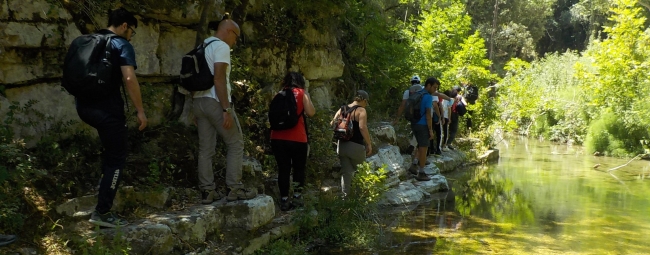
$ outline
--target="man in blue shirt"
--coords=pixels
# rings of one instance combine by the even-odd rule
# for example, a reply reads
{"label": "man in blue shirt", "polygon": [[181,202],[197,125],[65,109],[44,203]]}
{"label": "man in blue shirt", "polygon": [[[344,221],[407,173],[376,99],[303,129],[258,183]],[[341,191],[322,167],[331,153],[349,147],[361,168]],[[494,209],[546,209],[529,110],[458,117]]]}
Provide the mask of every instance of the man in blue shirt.
{"label": "man in blue shirt", "polygon": [[418,159],[418,174],[416,178],[419,181],[427,181],[431,179],[424,173],[424,167],[426,162],[427,150],[429,146],[429,141],[434,138],[432,114],[433,106],[433,94],[435,93],[440,83],[436,78],[431,77],[426,80],[423,91],[417,92],[424,94],[421,100],[420,111],[421,116],[420,120],[411,124],[412,130],[417,141]]}
{"label": "man in blue shirt", "polygon": [[125,104],[120,92],[123,82],[132,102],[135,108],[140,131],[147,127],[147,118],[143,108],[140,87],[135,74],[136,65],[134,47],[128,42],[136,34],[135,30],[138,22],[134,15],[121,7],[109,13],[108,24],[109,28],[98,31],[99,34],[117,34],[111,41],[111,61],[113,66],[111,90],[99,100],[76,97],[76,107],[80,119],[97,130],[99,137],[104,148],[101,167],[102,175],[99,186],[98,203],[90,218],[90,222],[97,225],[107,227],[127,226],[128,222],[110,211],[126,164],[127,150],[127,133],[126,118],[124,109]]}

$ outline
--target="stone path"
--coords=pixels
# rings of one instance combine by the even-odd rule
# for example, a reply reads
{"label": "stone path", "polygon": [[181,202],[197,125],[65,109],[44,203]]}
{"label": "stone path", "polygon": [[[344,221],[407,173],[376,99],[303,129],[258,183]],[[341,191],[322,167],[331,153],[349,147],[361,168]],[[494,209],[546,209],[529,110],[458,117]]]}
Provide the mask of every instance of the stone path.
{"label": "stone path", "polygon": [[[281,213],[271,196],[262,193],[253,199],[244,201],[226,202],[225,198],[209,205],[197,204],[171,208],[172,202],[177,198],[185,196],[198,201],[198,193],[191,189],[166,188],[156,191],[138,191],[132,187],[123,187],[118,194],[113,209],[120,211],[127,206],[138,205],[149,208],[154,212],[143,217],[120,229],[103,229],[99,231],[110,238],[118,235],[132,247],[131,254],[216,254],[251,254],[275,239],[298,232],[298,228],[291,221],[291,213]],[[433,163],[426,166],[425,172],[431,177],[430,181],[421,182],[415,180],[407,170],[411,163],[410,155],[400,155],[400,149],[396,144],[395,132],[390,125],[382,125],[374,129],[373,141],[376,145],[376,154],[366,159],[375,171],[383,165],[388,172],[387,190],[380,202],[381,206],[409,208],[440,191],[445,191],[449,189],[446,178],[441,173],[448,172],[461,166],[468,161],[467,156],[459,151],[443,152],[443,156],[429,156],[428,160]],[[96,203],[96,196],[85,196],[70,200],[56,207],[56,212],[85,224]],[[258,162],[249,162],[245,168],[251,175],[260,177],[261,167]],[[478,162],[498,159],[498,151],[483,155],[484,159],[475,159]],[[206,244],[220,242],[221,246],[215,245],[205,248]],[[338,180],[328,180],[334,185],[338,185]],[[186,252],[195,251],[201,246],[202,252]],[[266,190],[267,194],[276,194],[271,190]]]}

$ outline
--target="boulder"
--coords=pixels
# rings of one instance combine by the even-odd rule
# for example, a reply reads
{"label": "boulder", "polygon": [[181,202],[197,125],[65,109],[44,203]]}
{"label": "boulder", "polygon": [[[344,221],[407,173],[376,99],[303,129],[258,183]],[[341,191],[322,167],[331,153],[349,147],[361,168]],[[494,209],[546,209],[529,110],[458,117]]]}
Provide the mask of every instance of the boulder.
{"label": "boulder", "polygon": [[193,49],[196,37],[196,31],[184,28],[167,25],[160,26],[159,53],[161,64],[161,74],[174,76],[179,75],[181,67],[181,60],[183,55]]}
{"label": "boulder", "polygon": [[[136,56],[136,62],[138,66],[136,70],[136,74],[141,75],[150,75],[159,74],[161,70],[160,61],[157,54],[159,47],[160,31],[160,27],[159,23],[151,22],[144,22],[139,19],[139,26],[135,30],[137,34],[132,38],[131,43],[133,45]],[[185,45],[184,47],[173,49],[169,49],[161,48],[161,51],[166,51],[170,50],[185,53],[183,49],[188,49],[185,51],[190,51],[193,45]],[[176,72],[176,76],[180,70],[180,65],[179,68]],[[180,58],[175,61],[180,62]]]}
{"label": "boulder", "polygon": [[225,216],[225,227],[244,228],[242,229],[250,230],[255,229],[268,223],[275,217],[275,205],[273,199],[267,195],[258,195],[257,197],[249,200],[238,201],[230,202],[221,208],[221,210]]}
{"label": "boulder", "polygon": [[75,217],[89,217],[94,210],[97,203],[97,196],[93,195],[79,197],[71,199],[60,205],[56,206],[56,211],[58,214]]}
{"label": "boulder", "polygon": [[82,35],[80,31],[74,23],[70,23],[65,27],[63,36],[64,44],[65,45],[67,51],[67,49],[75,38]]}
{"label": "boulder", "polygon": [[437,174],[429,177],[432,179],[428,181],[422,181],[414,182],[414,186],[415,186],[427,192],[432,193],[449,190],[449,187],[447,181],[445,177],[439,174]]}
{"label": "boulder", "polygon": [[425,196],[424,191],[416,187],[410,182],[402,182],[396,187],[389,190],[385,192],[382,198],[379,203],[380,205],[389,206],[399,206],[407,204],[417,203],[421,201]]}
{"label": "boulder", "polygon": [[[46,34],[52,34],[53,31],[47,30],[50,26],[42,23],[35,24],[29,23],[7,22],[8,23],[2,22],[0,25],[0,46],[9,47],[38,48],[43,46],[42,42]],[[46,29],[42,31],[40,28]],[[52,41],[46,38],[46,40]]]}
{"label": "boulder", "polygon": [[487,163],[493,163],[498,162],[499,158],[499,150],[497,149],[493,149],[485,152],[485,153],[478,157],[478,159],[480,162]]}
{"label": "boulder", "polygon": [[[373,143],[373,148],[376,144],[377,146],[385,144],[392,145],[397,145],[397,138],[395,130],[392,125],[386,122],[380,122],[372,125],[369,129]],[[399,146],[398,149],[399,151]]]}
{"label": "boulder", "polygon": [[438,156],[431,155],[426,158],[436,165],[442,173],[449,172],[454,170],[463,165],[467,157],[462,151],[458,150],[451,151],[442,152],[442,155]]}
{"label": "boulder", "polygon": [[248,255],[253,254],[258,250],[265,246],[270,242],[270,238],[271,234],[269,232],[265,232],[267,233],[264,233],[259,237],[249,240],[248,245],[243,249],[242,254],[243,255]]}
{"label": "boulder", "polygon": [[404,159],[399,151],[399,147],[390,145],[386,145],[378,149],[377,154],[367,158],[366,161],[371,164],[372,167],[375,171],[384,165],[387,167],[384,169],[390,173],[393,173],[399,176],[405,174],[406,169],[404,167]]}
{"label": "boulder", "polygon": [[5,20],[9,18],[9,11],[8,13],[9,8],[7,2],[7,0],[0,0],[0,20]]}
{"label": "boulder", "polygon": [[315,108],[318,110],[328,110],[332,105],[332,99],[330,93],[330,91],[328,87],[318,87],[313,89],[309,92],[313,103]]}
{"label": "boulder", "polygon": [[339,46],[336,40],[336,37],[332,35],[329,31],[325,31],[325,29],[315,29],[312,24],[307,24],[307,27],[300,32],[305,40],[306,45],[321,46],[336,48]]}
{"label": "boulder", "polygon": [[[132,2],[123,2],[130,10],[138,10],[140,15],[159,20],[182,25],[191,25],[196,24],[200,21],[202,8],[202,1],[194,0],[186,1],[185,4],[172,6],[168,4],[173,2],[157,2],[154,0],[144,0],[150,2],[149,4],[153,7],[145,10],[138,6],[142,3],[138,1]],[[224,12],[223,7],[223,0],[211,0],[215,2],[211,5],[218,7],[212,10],[208,15],[208,20],[221,20]]]}
{"label": "boulder", "polygon": [[250,48],[246,49],[242,55],[252,63],[251,70],[254,75],[260,77],[267,77],[275,80],[283,78],[287,70],[286,64],[287,44],[281,44],[271,48],[256,48],[252,49]]}
{"label": "boulder", "polygon": [[16,20],[22,21],[39,20],[61,20],[59,19],[69,20],[73,17],[63,8],[58,4],[51,4],[44,0],[8,0],[8,8],[13,13],[12,17]]}
{"label": "boulder", "polygon": [[203,243],[208,235],[217,232],[221,227],[223,223],[223,218],[218,209],[213,205],[200,205],[198,206],[191,207],[184,211],[153,215],[148,217],[148,220],[168,226],[173,234],[185,242],[192,244],[199,244]]}
{"label": "boulder", "polygon": [[343,62],[341,49],[335,48],[318,48],[302,47],[295,52],[292,58],[294,65],[298,67],[299,71],[301,71],[306,79],[311,80],[325,80],[337,78],[342,76],[345,63]]}
{"label": "boulder", "polygon": [[148,221],[128,225],[122,228],[108,229],[102,229],[101,232],[111,240],[118,236],[124,241],[128,243],[131,248],[130,254],[171,254],[173,250],[176,239],[171,230],[167,225],[155,223]]}

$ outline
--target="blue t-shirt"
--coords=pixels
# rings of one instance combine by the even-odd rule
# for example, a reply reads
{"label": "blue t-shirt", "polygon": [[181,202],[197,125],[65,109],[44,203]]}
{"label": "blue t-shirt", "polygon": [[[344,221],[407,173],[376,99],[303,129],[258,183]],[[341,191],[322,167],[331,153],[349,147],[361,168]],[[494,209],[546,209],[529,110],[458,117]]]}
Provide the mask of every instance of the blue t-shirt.
{"label": "blue t-shirt", "polygon": [[433,101],[433,97],[429,92],[424,89],[418,92],[419,93],[424,93],[424,94],[421,100],[420,111],[421,118],[420,119],[416,124],[420,125],[424,125],[427,126],[426,109],[431,109],[432,107]]}
{"label": "blue t-shirt", "polygon": [[[113,114],[123,115],[125,103],[123,98],[123,94],[120,90],[123,84],[121,66],[132,66],[137,70],[137,66],[135,58],[135,52],[133,46],[124,38],[120,36],[116,36],[111,39],[112,50],[111,53],[111,62],[113,66],[112,75],[112,83],[111,90],[107,96],[102,100],[86,101],[81,98],[77,98],[77,107],[84,107],[100,109]],[[112,34],[111,30],[103,29],[97,32],[100,34]]]}

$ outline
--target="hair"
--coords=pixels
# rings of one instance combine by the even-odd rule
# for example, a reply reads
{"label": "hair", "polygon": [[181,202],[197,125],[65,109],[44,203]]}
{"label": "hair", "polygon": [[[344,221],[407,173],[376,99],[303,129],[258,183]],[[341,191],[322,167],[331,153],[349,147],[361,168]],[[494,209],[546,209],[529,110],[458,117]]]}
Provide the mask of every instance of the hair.
{"label": "hair", "polygon": [[437,84],[435,85],[440,85],[440,84],[439,80],[433,77],[429,77],[425,82],[425,88],[428,85],[432,85]]}
{"label": "hair", "polygon": [[443,93],[449,97],[454,98],[459,94],[454,90],[454,89],[451,89],[447,90]]}
{"label": "hair", "polygon": [[134,15],[130,12],[123,8],[121,8],[114,10],[110,10],[108,14],[108,26],[116,27],[120,26],[126,22],[128,26],[133,26],[137,28],[138,26],[138,22]]}
{"label": "hair", "polygon": [[304,78],[301,73],[295,72],[290,72],[285,75],[285,76],[282,83],[283,87],[297,87],[303,89],[305,88],[305,82]]}
{"label": "hair", "polygon": [[421,82],[417,80],[411,80],[411,84],[413,85],[418,84],[422,83]]}

